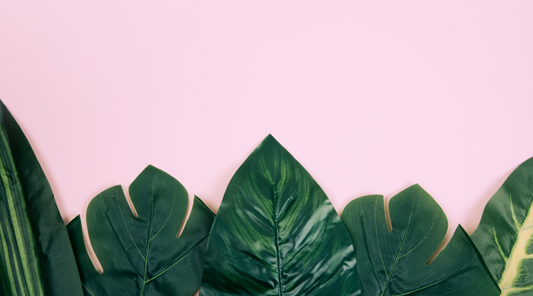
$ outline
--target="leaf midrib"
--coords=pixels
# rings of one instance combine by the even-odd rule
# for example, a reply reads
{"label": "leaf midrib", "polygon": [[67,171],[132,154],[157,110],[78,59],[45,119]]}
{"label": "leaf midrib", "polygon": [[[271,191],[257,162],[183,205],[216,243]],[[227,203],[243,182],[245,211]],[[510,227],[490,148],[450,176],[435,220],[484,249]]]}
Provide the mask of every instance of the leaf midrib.
{"label": "leaf midrib", "polygon": [[275,182],[271,183],[273,195],[273,203],[274,211],[273,209],[274,217],[274,237],[275,241],[277,266],[278,282],[278,295],[283,296],[284,294],[282,280],[282,271],[283,269],[281,259],[280,248],[279,227],[279,223],[281,219],[285,213],[289,205],[294,198],[295,197],[291,195],[284,205],[282,209],[277,213],[276,212],[278,205],[278,191],[276,190],[276,186]]}
{"label": "leaf midrib", "polygon": [[150,250],[151,238],[150,240],[152,229],[153,224],[154,202],[154,186],[153,181],[152,179],[151,186],[151,206],[149,223],[149,227],[148,231],[147,238],[146,237],[147,242],[145,262],[143,280],[143,284],[141,290],[141,296],[144,296],[146,284],[148,283],[146,279],[148,270],[148,261]]}
{"label": "leaf midrib", "polygon": [[[381,296],[383,296],[388,287],[391,279],[394,273],[398,260],[404,257],[418,247],[427,237],[428,233],[432,230],[436,220],[437,215],[435,215],[431,226],[422,240],[412,249],[408,252],[399,257],[399,255],[401,252],[407,236],[410,230],[411,223],[413,214],[414,202],[413,200],[411,207],[407,228],[403,236],[402,241],[395,257],[395,261],[393,267],[390,272],[390,276],[387,272],[387,281],[382,291]],[[412,290],[400,295],[406,295],[415,291],[421,290],[434,285],[445,280],[450,277],[445,277],[447,278],[442,279],[423,287],[419,288],[415,290]],[[454,275],[459,272],[463,270],[464,267],[461,269],[452,275]]]}
{"label": "leaf midrib", "polygon": [[278,197],[276,189],[275,184],[276,183],[272,182],[272,187],[274,200],[273,204],[274,210],[274,226],[275,238],[274,236],[275,241],[277,269],[278,279],[278,294],[279,296],[283,296],[282,281],[282,277],[281,273],[282,271],[280,253],[279,248],[280,250],[279,239],[279,223],[280,213],[276,213],[277,205],[278,201]]}
{"label": "leaf midrib", "polygon": [[[5,133],[2,127],[0,127],[1,146],[0,165],[0,173],[5,190],[8,207],[11,213],[10,217],[13,224],[13,230],[15,238],[15,243],[20,251],[18,254],[20,257],[20,262],[22,271],[18,270],[17,262],[14,263],[19,282],[22,283],[21,276],[25,278],[25,287],[31,295],[44,295],[44,288],[39,267],[37,265],[37,251],[33,237],[34,235],[31,226],[20,182],[17,175],[16,189],[11,189],[12,185],[9,179],[7,169],[10,165],[12,171],[16,171],[14,160],[11,152],[9,143]],[[15,198],[19,198],[19,204],[22,208],[23,216],[19,218],[15,209]],[[25,237],[29,238],[27,246],[24,240]],[[10,278],[11,284],[14,285],[14,281]],[[24,224],[27,226],[24,230],[22,226]],[[22,292],[25,296],[25,291],[23,288]],[[13,244],[12,239],[9,243]],[[12,246],[12,250],[16,249]]]}
{"label": "leaf midrib", "polygon": [[[123,212],[120,211],[124,225],[127,230],[129,236],[136,249],[139,253],[141,257],[145,262],[144,273],[142,274],[135,266],[131,260],[129,253],[125,249],[122,243],[120,244],[124,253],[130,264],[139,276],[143,278],[143,285],[141,288],[141,296],[143,296],[145,292],[146,285],[174,267],[177,264],[184,258],[187,256],[197,247],[209,236],[210,232],[208,232],[202,239],[197,242],[184,254],[171,264],[165,269],[156,275],[152,277],[147,279],[148,265],[147,267],[150,250],[150,243],[154,237],[158,235],[162,230],[158,231],[152,238],[151,235],[153,222],[154,200],[154,185],[152,180],[151,209],[149,223],[149,228],[147,238],[147,247],[146,254],[144,257],[132,236],[128,226],[124,218]],[[120,243],[120,240],[114,225],[109,217],[109,213],[105,212],[112,230]],[[173,207],[176,200],[176,193],[175,191],[173,202]],[[88,288],[84,286],[85,289],[90,293],[94,295]],[[169,219],[168,217],[164,224],[165,226]],[[120,197],[116,193],[115,196]],[[186,221],[182,222],[186,224]],[[169,217],[171,215],[169,212]]]}
{"label": "leaf midrib", "polygon": [[398,262],[399,256],[400,253],[403,247],[405,240],[410,229],[413,212],[414,202],[413,200],[409,218],[407,228],[403,236],[402,241],[398,250],[395,256],[395,261],[389,275],[387,277],[387,281],[382,291],[381,296],[383,296],[388,287],[389,284],[395,270],[395,268]]}
{"label": "leaf midrib", "polygon": [[[502,275],[498,284],[502,290],[502,295],[512,292],[516,289],[512,286],[518,274],[513,272],[518,269],[520,263],[525,256],[525,246],[528,240],[533,234],[533,218],[532,203],[533,195],[530,195],[529,205],[530,206],[522,224],[517,222],[517,218],[514,212],[511,193],[509,194],[509,198],[511,209],[512,218],[518,226],[516,232],[516,239],[505,265]],[[526,243],[521,244],[522,240]]]}

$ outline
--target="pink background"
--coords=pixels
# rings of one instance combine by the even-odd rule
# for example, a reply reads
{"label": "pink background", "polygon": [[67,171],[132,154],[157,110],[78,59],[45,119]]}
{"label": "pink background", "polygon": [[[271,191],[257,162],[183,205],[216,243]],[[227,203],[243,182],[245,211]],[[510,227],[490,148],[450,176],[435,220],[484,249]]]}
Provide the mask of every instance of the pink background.
{"label": "pink background", "polygon": [[475,229],[487,200],[515,167],[533,155],[533,1],[439,1],[447,3],[375,1],[267,1],[187,1],[142,1],[87,1],[43,1],[30,4],[23,2],[0,4],[0,97],[24,129],[55,191],[58,206],[66,222],[84,211],[93,196],[115,183],[127,186],[150,163],[172,174],[216,212],[231,175],[265,135],[272,133],[309,171],[321,185],[339,213],[352,198],[379,192],[388,198],[416,182],[433,195],[448,216],[451,231],[460,223],[471,233]]}

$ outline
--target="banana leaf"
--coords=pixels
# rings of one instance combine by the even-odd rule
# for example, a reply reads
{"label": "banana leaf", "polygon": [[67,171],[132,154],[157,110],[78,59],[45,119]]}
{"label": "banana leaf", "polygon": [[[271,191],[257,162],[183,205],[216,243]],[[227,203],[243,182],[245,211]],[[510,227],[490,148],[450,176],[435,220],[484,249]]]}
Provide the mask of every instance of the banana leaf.
{"label": "banana leaf", "polygon": [[482,254],[494,278],[499,284],[503,295],[515,296],[524,295],[533,295],[533,170],[533,158],[530,158],[515,169],[501,187],[489,201],[485,208],[479,225],[472,235],[472,239]]}
{"label": "banana leaf", "polygon": [[214,215],[199,198],[195,197],[192,211],[181,235],[177,237],[187,212],[188,194],[184,187],[174,178],[153,166],[148,166],[129,187],[130,198],[137,213],[137,218],[131,210],[120,186],[111,187],[98,195],[90,202],[87,211],[87,226],[90,240],[96,255],[103,269],[102,275],[95,269],[86,250],[79,216],[72,221],[67,226],[77,260],[85,294],[93,296],[108,295],[168,295],[189,296],[200,287],[206,245]]}
{"label": "banana leaf", "polygon": [[228,185],[211,231],[200,293],[201,296],[222,295],[283,295],[287,296],[332,295],[352,296],[360,294],[360,286],[357,274],[355,256],[352,243],[338,215],[323,191],[309,174],[270,134],[252,153],[239,168]]}
{"label": "banana leaf", "polygon": [[3,103],[0,102],[0,252],[0,295],[48,295],[52,296],[71,295],[82,295],[79,277],[75,261],[65,225],[60,215],[50,186],[29,143],[18,125]]}
{"label": "banana leaf", "polygon": [[391,228],[389,232],[385,214],[383,197],[379,195],[372,195],[358,198],[350,202],[343,211],[342,220],[346,226],[354,244],[362,286],[363,295],[482,295],[487,296],[500,294],[498,287],[466,232],[459,226],[446,248],[428,265],[427,263],[442,241],[448,228],[446,216],[436,202],[419,185],[414,185],[401,192],[390,200],[389,207]]}

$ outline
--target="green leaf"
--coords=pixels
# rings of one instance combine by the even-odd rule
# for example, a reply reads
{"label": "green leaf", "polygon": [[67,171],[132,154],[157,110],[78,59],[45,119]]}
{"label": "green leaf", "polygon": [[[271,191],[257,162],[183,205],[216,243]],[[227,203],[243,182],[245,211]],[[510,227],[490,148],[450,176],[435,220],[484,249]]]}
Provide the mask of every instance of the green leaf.
{"label": "green leaf", "polygon": [[342,218],[354,243],[362,285],[363,295],[499,295],[499,290],[470,239],[463,229],[459,226],[448,245],[430,265],[426,264],[444,238],[448,227],[445,215],[436,202],[419,185],[413,185],[390,199],[389,209],[392,232],[388,228],[385,214],[383,196],[374,195],[358,198],[350,202],[343,211]]}
{"label": "green leaf", "polygon": [[129,188],[130,197],[138,215],[137,219],[130,209],[121,186],[112,187],[97,195],[90,203],[87,210],[87,226],[90,240],[96,255],[103,268],[103,274],[98,273],[90,260],[85,247],[79,216],[67,226],[77,259],[86,295],[180,295],[189,296],[200,286],[207,239],[214,215],[199,198],[195,197],[192,211],[181,236],[176,238],[186,214],[188,202],[188,193],[178,181],[164,172],[152,166],[148,166],[136,179]]}
{"label": "green leaf", "polygon": [[252,153],[235,173],[228,186],[216,217],[209,242],[200,295],[204,296],[217,295],[299,295],[337,295],[348,296],[360,294],[355,258],[351,241],[339,217],[324,192],[308,173],[270,134]]}
{"label": "green leaf", "polygon": [[0,261],[0,295],[59,295],[82,295],[76,264],[63,220],[60,215],[49,184],[28,142],[20,128],[5,106],[0,101]]}
{"label": "green leaf", "polygon": [[533,158],[530,158],[515,169],[502,186],[489,201],[486,206],[479,225],[472,235],[472,239],[482,254],[493,276],[500,286],[503,295],[533,295],[533,211],[530,211],[533,207]]}

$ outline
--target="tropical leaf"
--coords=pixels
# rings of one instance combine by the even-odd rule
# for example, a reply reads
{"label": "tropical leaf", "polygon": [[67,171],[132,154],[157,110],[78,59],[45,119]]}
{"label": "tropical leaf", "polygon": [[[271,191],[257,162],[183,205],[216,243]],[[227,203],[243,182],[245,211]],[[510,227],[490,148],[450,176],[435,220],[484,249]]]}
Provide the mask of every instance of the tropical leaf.
{"label": "tropical leaf", "polygon": [[391,232],[388,228],[385,214],[383,196],[374,195],[358,198],[349,203],[344,210],[342,218],[354,243],[362,285],[363,295],[499,295],[499,290],[470,239],[463,229],[459,226],[448,245],[430,265],[426,264],[444,238],[448,227],[445,215],[436,202],[419,185],[414,185],[398,194],[389,201]]}
{"label": "tropical leaf", "polygon": [[29,144],[22,131],[5,106],[0,101],[0,261],[0,295],[82,295],[76,264],[63,220],[60,215],[49,184]]}
{"label": "tropical leaf", "polygon": [[228,186],[213,226],[208,246],[200,295],[204,296],[219,295],[307,295],[340,295],[344,296],[359,295],[359,282],[355,266],[355,256],[350,239],[340,219],[324,192],[308,173],[270,134],[252,153],[235,173]]}
{"label": "tropical leaf", "polygon": [[515,296],[522,295],[533,295],[533,210],[533,157],[516,168],[501,187],[489,201],[486,206],[479,225],[472,235],[472,239],[482,254],[494,278],[499,284],[503,295]]}
{"label": "tropical leaf", "polygon": [[178,295],[190,296],[200,286],[207,239],[214,215],[199,198],[195,197],[192,211],[182,234],[177,238],[179,231],[186,214],[188,201],[188,193],[178,181],[164,172],[152,166],[148,166],[129,187],[129,194],[138,215],[137,219],[130,208],[120,186],[111,187],[98,195],[90,202],[87,211],[87,226],[91,244],[103,269],[102,275],[96,271],[86,251],[79,216],[67,226],[76,256],[85,293],[92,296],[109,295]]}

